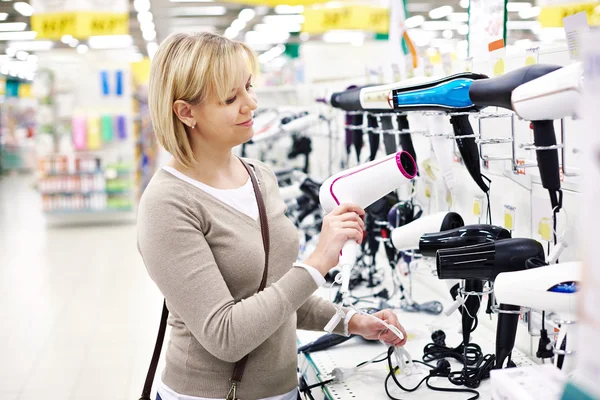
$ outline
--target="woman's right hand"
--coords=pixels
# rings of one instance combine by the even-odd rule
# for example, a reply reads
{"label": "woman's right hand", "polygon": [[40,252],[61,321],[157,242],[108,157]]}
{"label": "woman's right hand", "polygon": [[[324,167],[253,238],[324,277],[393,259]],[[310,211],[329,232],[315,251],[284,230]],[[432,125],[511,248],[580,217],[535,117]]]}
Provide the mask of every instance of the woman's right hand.
{"label": "woman's right hand", "polygon": [[362,218],[366,212],[357,205],[351,204],[341,204],[324,217],[319,242],[314,251],[304,262],[320,271],[325,276],[331,269],[338,265],[340,253],[345,242],[349,240],[354,240],[359,244],[363,241],[364,223]]}

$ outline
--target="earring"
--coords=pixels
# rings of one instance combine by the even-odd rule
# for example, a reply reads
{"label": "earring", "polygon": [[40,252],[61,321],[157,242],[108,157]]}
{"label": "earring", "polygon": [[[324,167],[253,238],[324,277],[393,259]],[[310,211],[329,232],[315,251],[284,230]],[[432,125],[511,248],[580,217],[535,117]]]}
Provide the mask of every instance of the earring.
{"label": "earring", "polygon": [[191,128],[194,129],[196,124],[196,121],[193,121]]}

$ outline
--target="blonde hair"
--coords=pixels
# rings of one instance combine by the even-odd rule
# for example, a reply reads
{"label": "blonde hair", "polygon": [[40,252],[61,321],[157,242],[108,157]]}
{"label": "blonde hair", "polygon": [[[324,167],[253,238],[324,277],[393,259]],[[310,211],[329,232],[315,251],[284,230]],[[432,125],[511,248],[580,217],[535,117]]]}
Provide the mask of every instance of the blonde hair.
{"label": "blonde hair", "polygon": [[257,69],[256,57],[250,48],[242,43],[230,40],[222,36],[210,33],[177,33],[171,35],[161,43],[152,61],[149,82],[149,109],[157,140],[178,162],[187,167],[192,167],[196,162],[184,124],[177,116],[173,109],[174,101],[182,100],[194,105],[199,104],[214,96],[224,105],[232,89],[237,86],[241,73],[239,59],[240,55],[247,55],[246,66],[254,73]]}

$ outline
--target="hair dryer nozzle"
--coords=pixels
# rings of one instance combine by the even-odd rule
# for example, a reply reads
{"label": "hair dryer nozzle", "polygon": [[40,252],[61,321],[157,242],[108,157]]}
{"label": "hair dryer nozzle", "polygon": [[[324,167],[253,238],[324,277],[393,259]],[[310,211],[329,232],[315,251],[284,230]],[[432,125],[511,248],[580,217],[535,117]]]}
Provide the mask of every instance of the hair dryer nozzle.
{"label": "hair dryer nozzle", "polygon": [[492,225],[478,224],[459,227],[454,229],[449,228],[442,232],[436,233],[429,233],[422,236],[419,241],[419,252],[425,256],[434,257],[438,250],[462,247],[491,242],[498,240],[511,238],[510,232],[504,228]]}
{"label": "hair dryer nozzle", "polygon": [[500,240],[496,242],[456,248],[438,250],[436,259],[438,278],[443,279],[469,279],[494,280],[499,273],[517,271],[528,269],[531,264],[527,261],[534,258],[544,259],[544,250],[541,244],[533,239],[520,238]]}

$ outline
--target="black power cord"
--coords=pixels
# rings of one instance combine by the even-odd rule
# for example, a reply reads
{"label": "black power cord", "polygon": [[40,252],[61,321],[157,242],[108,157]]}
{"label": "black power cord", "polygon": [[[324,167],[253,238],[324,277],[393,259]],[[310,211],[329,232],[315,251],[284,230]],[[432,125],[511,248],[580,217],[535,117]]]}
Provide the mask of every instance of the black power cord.
{"label": "black power cord", "polygon": [[[441,359],[452,358],[467,366],[474,365],[483,357],[483,353],[479,345],[470,342],[466,347],[463,342],[455,348],[448,347],[445,342],[446,335],[443,331],[439,330],[432,333],[432,337],[433,343],[430,343],[425,346],[423,352],[423,361],[428,362]],[[478,324],[474,324],[475,329]]]}
{"label": "black power cord", "polygon": [[396,386],[406,392],[414,392],[425,382],[428,388],[432,390],[437,391],[456,393],[463,393],[474,394],[467,400],[474,400],[478,399],[480,395],[477,391],[470,389],[462,389],[442,388],[433,386],[429,383],[429,379],[436,377],[448,377],[451,373],[450,363],[445,359],[438,360],[437,365],[436,366],[418,361],[413,361],[431,368],[429,375],[425,377],[413,388],[405,388],[397,379],[396,374],[398,366],[394,367],[392,363],[392,355],[394,351],[393,346],[388,349],[387,363],[390,371],[387,376],[384,383],[385,390],[388,397],[393,400],[402,400],[391,395],[388,388],[388,384],[391,377]]}

